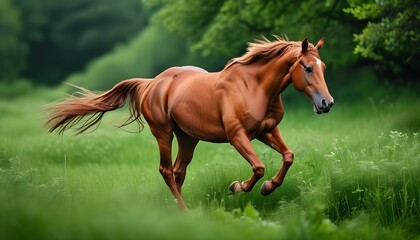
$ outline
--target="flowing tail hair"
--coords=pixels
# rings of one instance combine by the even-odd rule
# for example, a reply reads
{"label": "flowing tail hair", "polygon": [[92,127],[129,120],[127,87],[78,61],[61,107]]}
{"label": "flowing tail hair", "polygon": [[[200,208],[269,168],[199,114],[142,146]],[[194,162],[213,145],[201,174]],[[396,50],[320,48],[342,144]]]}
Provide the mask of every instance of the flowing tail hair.
{"label": "flowing tail hair", "polygon": [[[50,132],[56,131],[60,134],[63,134],[65,130],[75,127],[76,134],[83,133],[91,127],[99,123],[106,112],[121,108],[125,103],[127,97],[130,97],[129,107],[130,113],[130,117],[122,124],[117,127],[123,127],[135,121],[140,125],[140,132],[144,126],[140,117],[142,115],[140,106],[144,91],[150,83],[150,80],[144,79],[128,79],[117,84],[110,90],[101,94],[96,94],[83,88],[75,86],[82,91],[61,102],[46,108],[46,111],[51,112],[44,124],[44,127],[48,128]],[[87,120],[83,118],[88,117]]]}

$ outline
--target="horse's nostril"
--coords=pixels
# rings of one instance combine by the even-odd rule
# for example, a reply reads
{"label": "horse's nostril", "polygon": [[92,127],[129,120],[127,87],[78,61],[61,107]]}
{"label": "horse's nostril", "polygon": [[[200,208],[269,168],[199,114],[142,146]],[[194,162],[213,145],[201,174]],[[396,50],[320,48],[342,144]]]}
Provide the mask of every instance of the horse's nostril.
{"label": "horse's nostril", "polygon": [[321,104],[322,104],[322,108],[328,108],[329,105],[328,104],[325,99],[322,99]]}

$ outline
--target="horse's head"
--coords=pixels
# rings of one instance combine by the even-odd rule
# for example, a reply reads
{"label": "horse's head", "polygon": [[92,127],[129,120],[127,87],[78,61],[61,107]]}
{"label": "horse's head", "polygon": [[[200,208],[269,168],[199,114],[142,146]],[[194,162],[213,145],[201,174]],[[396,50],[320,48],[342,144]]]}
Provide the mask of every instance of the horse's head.
{"label": "horse's head", "polygon": [[334,99],[330,94],[324,78],[324,71],[326,67],[319,56],[318,51],[323,45],[324,39],[319,40],[315,47],[309,45],[307,38],[301,43],[301,51],[296,61],[293,65],[290,70],[294,87],[299,91],[303,92],[306,96],[312,100],[314,107],[314,112],[319,114],[328,112],[334,103]]}

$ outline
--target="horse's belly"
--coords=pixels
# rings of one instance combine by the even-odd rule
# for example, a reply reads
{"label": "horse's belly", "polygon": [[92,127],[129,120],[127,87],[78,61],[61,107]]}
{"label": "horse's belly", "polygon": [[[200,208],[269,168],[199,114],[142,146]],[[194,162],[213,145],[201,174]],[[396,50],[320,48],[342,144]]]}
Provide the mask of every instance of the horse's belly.
{"label": "horse's belly", "polygon": [[212,128],[208,126],[204,128],[195,128],[195,126],[184,126],[182,127],[180,126],[181,129],[190,136],[191,136],[196,139],[209,142],[220,143],[228,142],[228,140],[225,133],[223,129],[217,128]]}
{"label": "horse's belly", "polygon": [[194,138],[205,141],[214,142],[227,142],[227,139],[225,131],[223,127],[220,123],[218,119],[213,116],[209,116],[209,114],[195,110],[195,111],[191,109],[189,110],[172,111],[171,114],[172,118],[176,123],[179,128],[188,135]]}
{"label": "horse's belly", "polygon": [[190,136],[200,140],[214,142],[226,142],[227,140],[226,134],[221,120],[220,113],[216,104],[215,104],[203,94],[192,98],[185,98],[170,105],[169,112],[172,118],[181,130]]}

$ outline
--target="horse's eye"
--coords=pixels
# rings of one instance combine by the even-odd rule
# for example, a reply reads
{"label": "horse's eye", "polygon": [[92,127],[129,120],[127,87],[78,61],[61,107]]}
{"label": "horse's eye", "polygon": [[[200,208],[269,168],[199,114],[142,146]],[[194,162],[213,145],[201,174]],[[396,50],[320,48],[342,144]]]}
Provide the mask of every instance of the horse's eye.
{"label": "horse's eye", "polygon": [[312,68],[309,66],[305,66],[304,68],[305,72],[310,73],[312,72]]}

